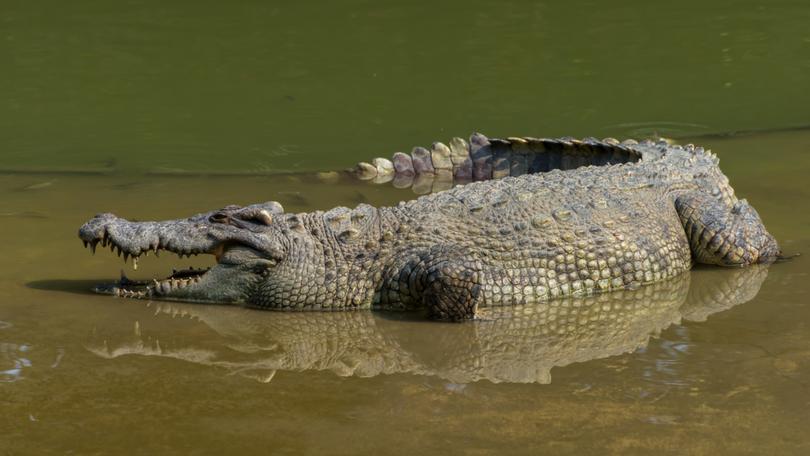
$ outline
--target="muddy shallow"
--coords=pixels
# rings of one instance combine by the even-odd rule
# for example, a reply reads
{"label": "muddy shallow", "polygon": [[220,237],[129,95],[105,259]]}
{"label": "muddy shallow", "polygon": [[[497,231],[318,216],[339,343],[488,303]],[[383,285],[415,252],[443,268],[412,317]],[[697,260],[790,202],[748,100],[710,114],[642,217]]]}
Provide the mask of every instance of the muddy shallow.
{"label": "muddy shallow", "polygon": [[[206,265],[206,259],[147,258],[136,272],[105,251],[92,257],[75,235],[77,227],[92,213],[110,210],[134,218],[170,218],[228,204],[277,199],[290,211],[363,203],[386,204],[414,196],[410,191],[358,183],[321,183],[305,177],[227,177],[73,176],[65,174],[3,175],[3,235],[7,240],[0,282],[0,382],[5,447],[24,452],[39,448],[83,453],[118,447],[135,453],[159,450],[334,452],[347,454],[384,449],[405,453],[421,448],[436,452],[464,448],[469,451],[592,451],[661,450],[800,453],[808,448],[804,433],[810,405],[810,347],[807,256],[753,271],[702,269],[661,286],[491,315],[486,321],[458,325],[419,321],[400,314],[345,313],[312,315],[259,312],[235,308],[125,300],[87,293],[93,283],[115,277],[123,267],[132,278],[163,274],[173,266]],[[749,198],[788,253],[809,251],[807,189],[803,179],[810,139],[806,131],[703,140],[717,152],[739,195]],[[762,150],[778,150],[783,160],[762,163]]]}

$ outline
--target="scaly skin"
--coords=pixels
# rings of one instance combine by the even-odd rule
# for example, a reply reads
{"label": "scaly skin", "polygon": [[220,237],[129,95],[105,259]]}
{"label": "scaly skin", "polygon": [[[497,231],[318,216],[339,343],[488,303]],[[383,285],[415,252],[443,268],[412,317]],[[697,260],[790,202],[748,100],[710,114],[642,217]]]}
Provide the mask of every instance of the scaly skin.
{"label": "scaly skin", "polygon": [[[100,289],[129,297],[239,303],[262,309],[300,310],[391,309],[401,310],[424,309],[434,319],[461,320],[473,318],[480,307],[539,302],[562,296],[575,296],[639,286],[683,274],[694,261],[729,266],[772,262],[779,254],[778,246],[746,200],[737,200],[714,155],[700,148],[672,146],[665,143],[531,139],[489,140],[477,134],[470,139],[469,162],[462,160],[458,169],[480,181],[388,207],[376,208],[362,204],[352,210],[341,207],[325,212],[287,214],[274,202],[240,208],[233,206],[184,220],[135,223],[105,213],[89,221],[79,232],[86,243],[108,243],[135,257],[151,249],[217,254],[218,264],[207,273],[187,272],[150,285],[127,282]],[[395,177],[435,174],[439,171],[431,164],[408,162],[400,154],[394,158]],[[416,160],[431,159],[424,151],[414,151]],[[493,180],[513,172],[521,175]]]}

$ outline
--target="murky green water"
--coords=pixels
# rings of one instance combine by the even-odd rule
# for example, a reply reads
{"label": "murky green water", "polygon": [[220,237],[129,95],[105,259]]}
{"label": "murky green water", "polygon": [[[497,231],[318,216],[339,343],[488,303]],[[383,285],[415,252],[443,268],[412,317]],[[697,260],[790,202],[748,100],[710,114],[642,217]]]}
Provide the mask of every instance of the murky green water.
{"label": "murky green water", "polygon": [[[0,215],[0,234],[6,241],[0,279],[0,448],[11,454],[74,453],[505,454],[807,454],[810,450],[810,306],[807,299],[810,243],[810,133],[804,130],[739,136],[694,138],[712,132],[789,127],[810,123],[810,8],[803,2],[596,3],[326,3],[321,6],[267,3],[131,2],[116,5],[89,1],[45,6],[6,1],[0,9]],[[365,159],[475,130],[494,135],[678,136],[714,148],[738,194],[751,200],[787,253],[805,253],[793,261],[751,270],[702,269],[658,286],[533,309],[514,309],[481,322],[453,325],[411,320],[398,314],[279,314],[220,307],[128,301],[85,293],[90,284],[116,276],[122,264],[107,253],[90,256],[76,237],[77,226],[96,212],[111,211],[136,219],[172,218],[227,205],[278,199],[291,212],[366,202],[385,205],[412,196],[408,190],[346,182],[320,182],[305,176],[210,177],[213,172],[336,169]],[[179,260],[148,258],[134,277],[162,274]],[[12,171],[103,171],[107,174],[25,173]],[[153,171],[197,172],[189,177],[170,177]]]}

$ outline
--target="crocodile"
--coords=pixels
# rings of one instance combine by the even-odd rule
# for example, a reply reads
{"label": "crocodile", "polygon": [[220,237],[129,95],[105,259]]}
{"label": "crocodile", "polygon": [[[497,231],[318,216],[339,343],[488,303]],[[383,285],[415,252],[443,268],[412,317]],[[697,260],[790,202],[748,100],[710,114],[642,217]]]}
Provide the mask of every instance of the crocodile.
{"label": "crocodile", "polygon": [[361,177],[389,175],[415,179],[423,175],[449,174],[472,182],[387,207],[364,205],[303,213],[285,213],[280,203],[272,201],[245,206],[230,206],[178,220],[134,222],[109,213],[98,214],[79,229],[79,238],[94,251],[99,243],[136,262],[141,255],[166,250],[183,255],[214,254],[217,263],[208,270],[183,269],[161,280],[135,281],[124,278],[115,283],[98,286],[95,291],[133,298],[240,304],[251,308],[298,311],[311,310],[332,311],[358,309],[420,310],[433,319],[457,321],[472,319],[483,308],[530,303],[637,287],[681,275],[697,263],[735,267],[774,262],[782,254],[774,237],[767,231],[758,213],[746,200],[737,198],[714,153],[701,147],[673,145],[665,141],[520,138],[490,139],[476,132],[468,141],[456,138],[447,146],[437,145],[359,167]]}

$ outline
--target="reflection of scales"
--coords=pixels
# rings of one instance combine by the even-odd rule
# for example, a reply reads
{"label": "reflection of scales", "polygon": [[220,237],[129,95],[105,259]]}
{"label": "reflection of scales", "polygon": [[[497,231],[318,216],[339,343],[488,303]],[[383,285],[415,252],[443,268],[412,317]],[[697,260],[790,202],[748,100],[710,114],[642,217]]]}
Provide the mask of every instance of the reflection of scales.
{"label": "reflection of scales", "polygon": [[[442,324],[402,319],[402,314],[365,312],[307,313],[261,312],[234,307],[161,302],[150,303],[138,317],[134,335],[117,341],[109,335],[119,333],[111,327],[104,337],[86,342],[87,349],[104,359],[132,355],[168,357],[220,368],[262,381],[269,381],[277,371],[329,370],[340,376],[370,377],[383,374],[406,373],[439,377],[455,383],[466,383],[484,379],[494,382],[549,383],[551,368],[630,352],[647,345],[650,337],[683,320],[704,321],[708,316],[754,299],[767,275],[766,265],[738,269],[701,269],[640,288],[585,297],[560,299],[533,305],[484,309],[481,320],[462,324]],[[187,345],[175,346],[176,341],[188,341]]]}

